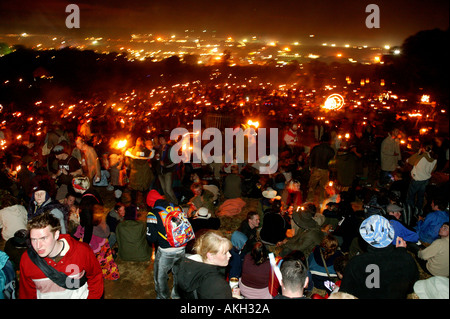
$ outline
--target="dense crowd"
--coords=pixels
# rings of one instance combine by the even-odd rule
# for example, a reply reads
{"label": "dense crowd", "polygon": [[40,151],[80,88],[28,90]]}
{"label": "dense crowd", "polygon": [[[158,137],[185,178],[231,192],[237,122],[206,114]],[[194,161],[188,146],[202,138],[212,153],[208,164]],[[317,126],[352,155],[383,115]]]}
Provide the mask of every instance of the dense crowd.
{"label": "dense crowd", "polygon": [[[422,298],[441,298],[439,294],[430,295],[429,290],[448,291],[448,177],[449,149],[448,138],[429,131],[427,135],[412,134],[418,126],[398,118],[387,125],[373,112],[362,112],[350,119],[307,116],[311,95],[290,89],[276,94],[269,90],[233,89],[231,93],[217,87],[197,89],[180,86],[176,93],[153,91],[145,98],[134,95],[118,98],[123,116],[116,116],[114,107],[90,108],[103,102],[90,102],[88,107],[65,108],[56,121],[45,120],[44,129],[36,129],[40,114],[30,120],[21,114],[14,123],[8,118],[2,122],[0,222],[3,246],[0,265],[5,275],[8,267],[13,269],[12,277],[20,282],[17,298],[101,298],[104,280],[119,280],[120,273],[114,259],[141,261],[151,260],[151,249],[155,248],[154,277],[157,298],[305,298],[336,298],[341,297],[402,299],[414,291]],[[217,119],[235,118],[233,125],[241,126],[245,119],[263,117],[262,124],[279,126],[278,169],[273,175],[261,174],[259,163],[175,163],[170,156],[170,130],[178,126],[188,126],[188,120],[208,118],[213,113],[215,121],[203,124],[225,125]],[[39,267],[39,260],[45,260],[54,268],[81,281],[75,290],[67,285],[43,284],[36,279],[54,278]],[[238,229],[231,229],[231,237],[222,231],[221,217],[236,218],[250,199],[258,202],[257,209],[249,212]],[[165,219],[179,211],[176,217],[184,227],[181,238],[171,236]],[[212,112],[205,113],[196,101],[218,105]],[[154,105],[152,97],[160,94],[170,94],[162,105]],[[61,261],[78,265],[81,269],[67,270]],[[174,275],[173,289],[168,289],[168,271]],[[6,278],[3,294],[6,298],[11,289]],[[290,105],[277,114],[280,103]],[[367,264],[378,267],[367,274]],[[148,213],[144,222],[139,216],[142,211]],[[313,288],[321,290],[324,294],[312,294]],[[72,117],[68,110],[80,113]],[[426,275],[419,279],[419,269]]]}

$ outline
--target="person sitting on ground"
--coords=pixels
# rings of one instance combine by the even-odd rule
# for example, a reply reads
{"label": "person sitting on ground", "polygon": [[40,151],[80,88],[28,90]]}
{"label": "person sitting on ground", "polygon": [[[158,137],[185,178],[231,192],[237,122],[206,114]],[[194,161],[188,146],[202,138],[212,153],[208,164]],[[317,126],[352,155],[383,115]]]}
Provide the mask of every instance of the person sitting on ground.
{"label": "person sitting on ground", "polygon": [[449,277],[449,222],[444,222],[440,229],[439,234],[440,238],[434,240],[432,244],[424,249],[419,250],[418,255],[419,259],[418,262],[422,269],[433,276],[438,276]]}
{"label": "person sitting on ground", "polygon": [[258,234],[257,232],[260,225],[260,217],[257,211],[249,211],[247,214],[246,219],[241,222],[240,226],[237,230],[243,233],[247,238],[247,243],[245,247],[244,248],[245,253],[248,253],[253,245],[258,239]]}
{"label": "person sitting on ground", "polygon": [[57,201],[51,198],[51,187],[46,179],[42,179],[36,182],[32,190],[33,191],[30,202],[28,208],[28,221],[35,217],[41,214],[46,210],[50,210],[53,215],[59,219],[61,226],[60,232],[63,234],[67,234],[67,222],[69,213],[63,205]]}
{"label": "person sitting on ground", "polygon": [[280,267],[281,277],[282,277],[280,285],[281,285],[281,294],[277,295],[274,299],[310,299],[304,296],[304,291],[308,284],[308,280],[307,269],[304,265],[300,260],[290,259],[283,262]]}
{"label": "person sitting on ground", "polygon": [[260,232],[260,238],[263,243],[272,246],[279,246],[283,244],[287,241],[286,234],[287,230],[290,228],[281,214],[281,200],[274,200],[272,203],[272,209],[265,212],[263,220],[263,225]]}
{"label": "person sitting on ground", "polygon": [[118,246],[118,256],[121,260],[128,261],[150,261],[152,253],[151,246],[148,244],[146,236],[146,223],[142,221],[137,220],[136,206],[128,206],[125,210],[123,221],[118,224],[116,230],[116,234]]}
{"label": "person sitting on ground", "polygon": [[194,233],[197,232],[202,229],[214,229],[216,230],[220,228],[220,219],[216,217],[212,217],[207,208],[205,207],[200,207],[195,213],[192,217],[187,219],[190,221],[190,222],[194,231]]}
{"label": "person sitting on ground", "polygon": [[316,208],[314,204],[310,203],[305,203],[303,208],[293,213],[292,220],[293,221],[292,225],[295,233],[293,237],[289,238],[286,243],[282,245],[280,255],[283,257],[293,251],[298,250],[302,251],[307,258],[314,247],[320,244],[325,235],[322,231],[320,226],[313,218],[316,212]]}
{"label": "person sitting on ground", "polygon": [[230,251],[231,256],[228,267],[228,274],[229,278],[240,278],[242,274],[242,265],[245,257],[245,253],[243,253],[243,249],[248,239],[242,232],[238,231],[234,231],[231,237],[231,240],[233,247]]}
{"label": "person sitting on ground", "polygon": [[26,229],[20,229],[14,233],[14,236],[6,241],[5,246],[3,250],[9,257],[9,259],[12,263],[15,271],[20,271],[19,267],[21,258],[23,253],[27,251],[27,238],[28,234]]}
{"label": "person sitting on ground", "polygon": [[189,203],[190,207],[188,213],[189,218],[194,215],[196,211],[203,207],[207,208],[209,214],[216,218],[215,213],[214,200],[214,194],[207,190],[202,187],[204,186],[200,183],[193,183],[191,186],[191,190],[195,196],[190,199]]}
{"label": "person sitting on ground", "polygon": [[418,242],[419,238],[418,234],[414,231],[410,229],[402,223],[401,218],[403,209],[397,205],[393,204],[389,204],[386,209],[388,214],[387,218],[394,229],[395,233],[393,243],[395,243],[397,237],[400,237],[408,243],[414,244]]}
{"label": "person sitting on ground", "polygon": [[239,283],[239,285],[242,296],[247,299],[272,299],[272,295],[270,293],[268,288],[270,276],[271,268],[268,256],[268,250],[262,242],[256,242],[253,247],[250,253],[245,255],[242,267],[242,274]]}
{"label": "person sitting on ground", "polygon": [[224,179],[223,188],[223,194],[225,199],[232,199],[237,198],[242,196],[242,178],[239,174],[239,170],[238,165],[232,165],[231,168],[231,173],[227,175]]}
{"label": "person sitting on ground", "polygon": [[369,244],[366,252],[351,258],[345,269],[343,280],[339,291],[348,293],[360,299],[406,299],[408,294],[413,292],[413,286],[419,277],[419,272],[415,260],[406,250],[406,242],[399,237],[395,246],[391,244],[395,235],[393,228],[385,217],[378,215],[373,215],[363,221],[360,227],[360,236]]}
{"label": "person sitting on ground", "polygon": [[309,270],[311,273],[315,288],[325,290],[329,293],[331,292],[333,288],[330,283],[337,281],[338,275],[334,268],[334,260],[342,255],[342,253],[339,249],[338,240],[332,235],[327,235],[318,246],[314,248],[308,259]]}
{"label": "person sitting on ground", "polygon": [[25,207],[21,205],[17,198],[8,193],[3,195],[2,196],[0,210],[0,227],[2,239],[6,241],[14,237],[15,233],[21,229],[25,229],[27,222],[27,211]]}
{"label": "person sitting on ground", "polygon": [[116,229],[117,227],[124,219],[126,209],[124,204],[120,202],[119,202],[115,204],[115,206],[111,210],[106,217],[106,222],[108,225],[110,229],[110,234],[109,239],[111,247],[115,246],[116,240]]}
{"label": "person sitting on ground", "polygon": [[448,205],[448,200],[440,197],[435,197],[431,203],[431,207],[433,211],[427,214],[425,218],[420,216],[415,229],[419,236],[419,240],[426,246],[431,244],[435,240],[439,237],[438,233],[440,228],[444,222],[449,222],[449,213],[446,209]]}

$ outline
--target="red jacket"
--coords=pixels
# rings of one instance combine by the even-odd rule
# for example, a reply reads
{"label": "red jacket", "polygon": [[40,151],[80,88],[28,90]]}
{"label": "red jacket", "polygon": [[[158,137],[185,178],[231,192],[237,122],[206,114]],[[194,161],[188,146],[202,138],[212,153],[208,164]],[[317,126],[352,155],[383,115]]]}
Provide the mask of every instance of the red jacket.
{"label": "red jacket", "polygon": [[27,253],[23,253],[20,264],[20,280],[19,299],[60,299],[98,299],[102,297],[104,285],[101,267],[96,257],[88,244],[77,241],[69,235],[62,235],[58,239],[65,239],[69,245],[70,248],[58,263],[49,258],[44,258],[52,267],[59,271],[64,273],[72,278],[79,278],[85,275],[87,279],[87,283],[81,287],[75,290],[71,290],[60,287],[48,278],[44,274],[31,260]]}

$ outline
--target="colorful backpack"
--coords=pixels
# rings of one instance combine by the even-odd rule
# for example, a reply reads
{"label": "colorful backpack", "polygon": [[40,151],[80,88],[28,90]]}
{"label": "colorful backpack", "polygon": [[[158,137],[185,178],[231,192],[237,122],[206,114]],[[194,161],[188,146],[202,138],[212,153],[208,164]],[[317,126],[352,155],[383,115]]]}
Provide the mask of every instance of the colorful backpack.
{"label": "colorful backpack", "polygon": [[[160,236],[167,240],[172,247],[182,247],[186,245],[189,241],[195,238],[194,232],[192,227],[186,215],[182,209],[178,206],[173,206],[175,205],[171,204],[165,208],[161,206],[156,206],[155,208],[160,210],[159,214],[163,222],[164,227],[166,231],[166,235],[158,232]],[[151,211],[147,214],[155,216]]]}

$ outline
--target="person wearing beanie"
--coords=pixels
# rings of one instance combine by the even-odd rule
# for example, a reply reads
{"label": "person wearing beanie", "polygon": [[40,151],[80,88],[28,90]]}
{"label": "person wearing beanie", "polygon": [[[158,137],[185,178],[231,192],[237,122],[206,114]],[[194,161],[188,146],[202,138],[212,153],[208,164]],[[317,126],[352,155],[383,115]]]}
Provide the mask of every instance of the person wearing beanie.
{"label": "person wearing beanie", "polygon": [[149,207],[149,209],[151,209],[155,206],[155,202],[158,200],[164,199],[165,198],[161,195],[160,195],[158,191],[154,190],[150,190],[147,195],[146,202],[147,200],[147,204]]}
{"label": "person wearing beanie", "polygon": [[359,230],[360,235],[365,242],[368,243],[367,252],[354,256],[347,264],[339,291],[348,293],[360,299],[406,299],[408,294],[413,292],[413,285],[419,278],[419,272],[415,260],[406,250],[406,243],[401,237],[397,237],[396,245],[391,245],[395,237],[395,233],[394,229],[385,217],[378,215],[372,215],[361,223]]}
{"label": "person wearing beanie", "polygon": [[32,193],[29,205],[28,206],[28,221],[37,216],[47,211],[48,211],[53,215],[60,221],[61,227],[61,234],[67,234],[67,224],[69,212],[64,205],[57,201],[52,199],[51,195],[52,191],[51,183],[47,179],[43,178],[35,182],[34,186],[32,189]]}
{"label": "person wearing beanie", "polygon": [[419,235],[414,231],[405,225],[401,220],[402,213],[403,209],[397,205],[393,204],[389,204],[386,209],[388,214],[387,218],[394,229],[395,233],[393,243],[395,243],[397,237],[400,237],[408,243],[418,243],[419,239]]}
{"label": "person wearing beanie", "polygon": [[68,143],[64,141],[57,145],[52,149],[52,153],[55,157],[57,161],[57,169],[56,173],[52,174],[52,178],[56,180],[56,183],[59,187],[56,196],[56,200],[60,200],[65,197],[67,192],[73,192],[72,181],[73,177],[76,176],[82,175],[82,169],[81,165],[77,159],[69,154],[70,152]]}
{"label": "person wearing beanie", "polygon": [[246,244],[248,239],[246,235],[239,231],[234,231],[231,237],[231,243],[233,244],[233,248],[230,251],[231,256],[228,267],[229,278],[240,278],[242,273],[242,266],[244,259],[246,253],[242,250]]}

